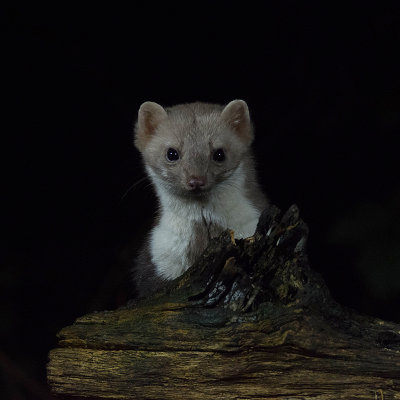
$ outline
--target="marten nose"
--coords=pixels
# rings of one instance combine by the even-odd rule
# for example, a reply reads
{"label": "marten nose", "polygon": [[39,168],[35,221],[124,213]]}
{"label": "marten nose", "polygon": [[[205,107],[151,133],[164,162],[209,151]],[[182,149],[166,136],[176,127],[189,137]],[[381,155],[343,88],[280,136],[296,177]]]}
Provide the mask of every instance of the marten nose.
{"label": "marten nose", "polygon": [[190,177],[187,183],[189,190],[195,190],[202,189],[206,186],[207,182],[206,177]]}

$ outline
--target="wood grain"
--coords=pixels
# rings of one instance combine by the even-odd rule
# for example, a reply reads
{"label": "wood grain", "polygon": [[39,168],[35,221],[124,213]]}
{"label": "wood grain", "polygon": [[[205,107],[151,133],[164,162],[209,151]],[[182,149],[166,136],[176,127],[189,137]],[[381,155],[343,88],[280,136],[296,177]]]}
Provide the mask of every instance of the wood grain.
{"label": "wood grain", "polygon": [[93,313],[82,317],[59,333],[59,347],[49,353],[48,380],[53,392],[66,398],[127,399],[381,399],[400,399],[400,325],[357,314],[340,306],[332,299],[324,282],[309,266],[305,250],[308,229],[299,216],[298,207],[292,206],[284,215],[274,206],[264,212],[254,237],[244,240],[232,240],[231,232],[226,232],[212,243],[198,262],[182,276],[148,299],[131,303],[118,310]]}

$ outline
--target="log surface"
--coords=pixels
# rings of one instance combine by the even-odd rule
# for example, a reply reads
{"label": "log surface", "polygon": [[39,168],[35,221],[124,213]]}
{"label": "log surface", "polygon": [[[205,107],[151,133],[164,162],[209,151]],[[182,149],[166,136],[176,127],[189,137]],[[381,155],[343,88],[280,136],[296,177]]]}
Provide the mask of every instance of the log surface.
{"label": "log surface", "polygon": [[272,206],[263,213],[254,237],[235,241],[231,232],[226,232],[213,241],[197,263],[184,274],[148,299],[131,303],[115,311],[96,312],[82,317],[59,333],[59,347],[49,352],[48,381],[53,393],[69,398],[86,397],[101,399],[376,399],[400,399],[400,325],[357,314],[342,307],[334,301],[321,277],[309,267],[305,247],[308,230],[306,224],[300,219],[297,207],[293,206],[284,214]]}

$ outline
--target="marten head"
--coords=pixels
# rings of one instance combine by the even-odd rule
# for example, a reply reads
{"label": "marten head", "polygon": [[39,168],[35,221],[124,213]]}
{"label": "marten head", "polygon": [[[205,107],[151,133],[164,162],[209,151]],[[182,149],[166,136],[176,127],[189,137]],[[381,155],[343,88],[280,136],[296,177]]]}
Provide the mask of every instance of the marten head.
{"label": "marten head", "polygon": [[244,157],[248,154],[254,136],[247,105],[243,100],[235,100],[224,106],[199,102],[164,108],[155,102],[146,102],[141,105],[138,114],[138,118],[135,128],[135,145],[141,153],[147,170],[152,179],[171,192],[180,196],[204,197],[216,186],[228,181],[241,164]]}

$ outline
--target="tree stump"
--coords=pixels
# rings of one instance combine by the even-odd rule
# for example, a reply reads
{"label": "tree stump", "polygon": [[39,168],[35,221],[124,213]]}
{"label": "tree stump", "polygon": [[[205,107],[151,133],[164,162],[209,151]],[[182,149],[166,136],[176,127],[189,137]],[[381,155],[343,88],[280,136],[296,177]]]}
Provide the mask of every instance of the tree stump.
{"label": "tree stump", "polygon": [[262,214],[255,235],[247,239],[235,240],[232,232],[227,231],[213,241],[195,265],[183,275],[147,299],[133,302],[115,311],[96,312],[82,317],[59,333],[59,347],[49,352],[48,381],[53,393],[69,398],[86,397],[101,399],[306,399],[400,399],[400,325],[361,315],[342,307],[334,301],[321,277],[309,267],[305,248],[308,230],[306,224],[300,219],[297,207],[293,205],[284,215],[272,205]]}

